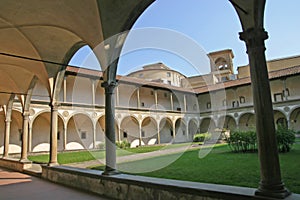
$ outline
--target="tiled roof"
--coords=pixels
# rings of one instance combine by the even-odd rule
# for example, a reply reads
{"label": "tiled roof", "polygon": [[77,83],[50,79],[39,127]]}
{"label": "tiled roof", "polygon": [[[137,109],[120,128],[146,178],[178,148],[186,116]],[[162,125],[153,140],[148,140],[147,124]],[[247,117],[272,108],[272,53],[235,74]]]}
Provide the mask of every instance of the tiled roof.
{"label": "tiled roof", "polygon": [[[243,78],[224,82],[211,85],[204,86],[197,88],[186,88],[178,87],[162,83],[155,82],[133,77],[130,77],[117,75],[117,80],[121,83],[126,83],[135,85],[152,87],[157,88],[171,90],[188,93],[198,93],[196,94],[202,93],[233,87],[244,85],[251,84],[251,80],[250,77]],[[273,79],[300,74],[300,66],[296,66],[294,67],[288,68],[275,71],[269,72],[269,79]],[[67,67],[67,72],[68,72],[85,75],[89,76],[98,77],[99,79],[102,78],[103,73],[100,71],[82,68],[70,66]]]}

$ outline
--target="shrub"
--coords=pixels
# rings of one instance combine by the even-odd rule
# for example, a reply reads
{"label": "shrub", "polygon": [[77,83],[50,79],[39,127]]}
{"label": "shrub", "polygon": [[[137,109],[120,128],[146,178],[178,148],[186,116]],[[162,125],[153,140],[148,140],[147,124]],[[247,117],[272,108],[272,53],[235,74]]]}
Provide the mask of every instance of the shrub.
{"label": "shrub", "polygon": [[131,148],[130,147],[130,143],[126,140],[122,140],[124,141],[120,141],[116,142],[117,147],[121,149]]}
{"label": "shrub", "polygon": [[209,133],[197,133],[199,134],[195,134],[193,138],[193,142],[203,142],[205,140],[209,140],[211,138],[211,134]]}
{"label": "shrub", "polygon": [[253,152],[257,150],[257,142],[256,135],[255,131],[232,131],[229,136],[229,137],[227,136],[225,140],[226,140],[229,145],[232,151],[237,152]]}
{"label": "shrub", "polygon": [[97,149],[101,149],[101,150],[105,149],[105,142],[101,142],[97,144],[96,147]]}
{"label": "shrub", "polygon": [[292,146],[295,142],[295,136],[296,132],[294,130],[288,129],[282,126],[278,126],[277,131],[276,129],[276,133],[278,148],[279,152],[288,152],[290,151]]}
{"label": "shrub", "polygon": [[[230,133],[230,135],[226,137],[226,140],[229,146],[233,152],[255,152],[257,149],[257,141],[256,132],[254,131],[234,131]],[[278,126],[278,128],[276,131],[276,135],[278,150],[280,152],[288,152],[290,151],[292,146],[295,142],[295,131],[286,128],[282,126]]]}

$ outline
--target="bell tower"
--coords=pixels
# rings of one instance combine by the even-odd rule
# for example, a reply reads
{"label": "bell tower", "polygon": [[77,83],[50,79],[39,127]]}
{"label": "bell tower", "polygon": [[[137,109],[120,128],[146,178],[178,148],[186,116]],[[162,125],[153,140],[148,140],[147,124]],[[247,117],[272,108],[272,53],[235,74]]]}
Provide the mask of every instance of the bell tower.
{"label": "bell tower", "polygon": [[215,75],[219,80],[221,82],[227,81],[228,80],[232,80],[234,77],[233,64],[232,60],[234,57],[233,53],[231,49],[225,49],[227,50],[218,51],[209,53],[208,55],[210,59],[210,61],[211,73]]}

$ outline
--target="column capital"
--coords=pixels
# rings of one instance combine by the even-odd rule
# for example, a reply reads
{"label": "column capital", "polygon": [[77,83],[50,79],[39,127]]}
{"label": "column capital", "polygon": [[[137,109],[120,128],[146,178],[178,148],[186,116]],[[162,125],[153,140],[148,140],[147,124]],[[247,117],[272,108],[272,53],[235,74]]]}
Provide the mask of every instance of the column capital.
{"label": "column capital", "polygon": [[58,108],[60,105],[60,103],[56,102],[52,102],[48,105],[51,107],[51,110],[58,110]]}
{"label": "column capital", "polygon": [[27,111],[23,111],[23,115],[24,117],[28,117],[30,114],[30,112],[26,110]]}
{"label": "column capital", "polygon": [[268,39],[268,34],[264,29],[258,28],[251,28],[239,33],[240,37],[239,36],[240,40],[241,40],[245,41],[248,47],[252,47],[263,46],[265,48],[264,44],[264,40]]}
{"label": "column capital", "polygon": [[114,90],[115,88],[118,84],[118,83],[114,81],[115,82],[109,82],[111,83],[105,82],[104,81],[101,85],[104,89],[105,87],[105,93],[108,94],[114,94]]}

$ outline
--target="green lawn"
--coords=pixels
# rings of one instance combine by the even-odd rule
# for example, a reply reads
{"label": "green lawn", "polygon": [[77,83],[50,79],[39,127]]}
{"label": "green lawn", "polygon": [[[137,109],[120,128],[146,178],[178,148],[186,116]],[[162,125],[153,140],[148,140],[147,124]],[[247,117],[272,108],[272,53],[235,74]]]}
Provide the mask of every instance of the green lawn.
{"label": "green lawn", "polygon": [[[205,157],[201,159],[198,156],[199,150],[186,151],[183,155],[178,156],[178,154],[158,157],[144,160],[119,164],[118,168],[122,170],[129,172],[129,173],[141,171],[141,169],[150,170],[169,159],[180,157],[175,162],[161,169],[144,173],[139,173],[139,175],[172,179],[221,184],[243,186],[257,188],[260,180],[258,156],[257,153],[232,153],[227,145],[226,145],[216,147]],[[283,180],[286,186],[293,192],[300,193],[300,145],[298,142],[293,148],[291,152],[284,154],[280,154],[281,167]],[[92,168],[103,170],[103,166],[99,166]]]}
{"label": "green lawn", "polygon": [[[96,151],[86,151],[66,152],[58,153],[58,163],[61,164],[66,164],[71,163],[88,161],[96,159],[101,159],[105,157],[105,151],[103,150],[100,150]],[[117,156],[121,156],[128,155],[136,153],[143,153],[160,150],[160,149],[173,148],[179,147],[184,145],[188,145],[188,143],[183,144],[165,145],[144,146],[136,148],[131,148],[123,150],[124,149],[117,149]],[[28,156],[28,159],[35,162],[42,163],[48,163],[49,161],[49,154],[47,153],[48,154],[34,155]]]}

